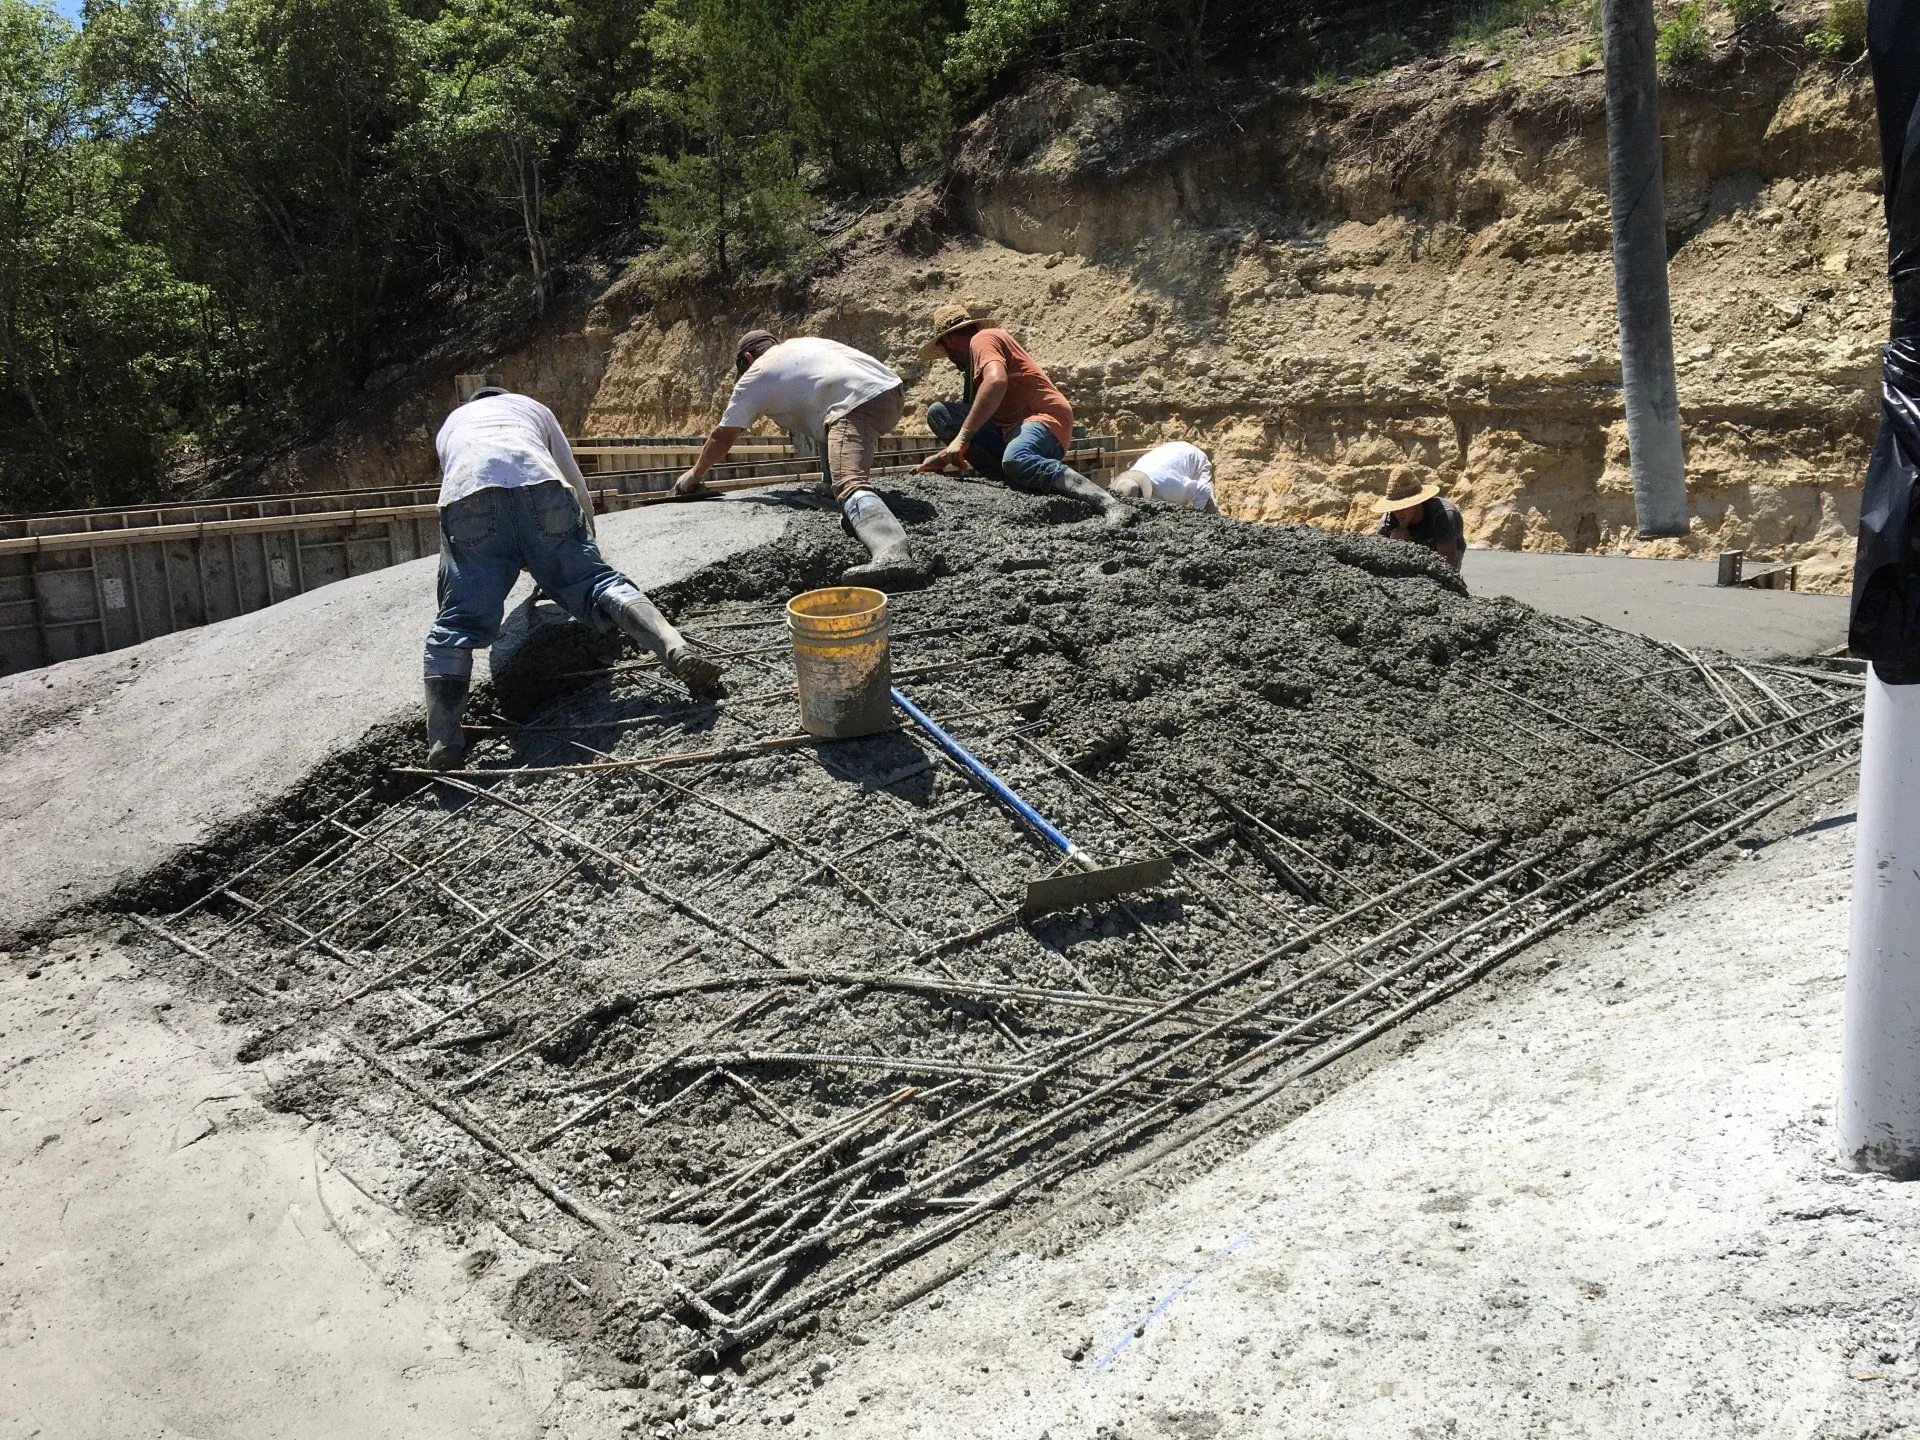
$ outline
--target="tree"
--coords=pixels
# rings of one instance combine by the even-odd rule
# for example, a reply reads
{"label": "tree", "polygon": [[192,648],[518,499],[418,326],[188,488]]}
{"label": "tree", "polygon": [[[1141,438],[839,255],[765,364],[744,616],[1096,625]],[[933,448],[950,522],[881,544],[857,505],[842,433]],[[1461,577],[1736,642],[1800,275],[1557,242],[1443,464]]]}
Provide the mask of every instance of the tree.
{"label": "tree", "polygon": [[934,148],[946,125],[947,99],[938,66],[949,29],[938,9],[917,0],[815,0],[793,26],[795,127],[801,143],[823,162],[831,179],[850,190],[869,191],[908,174],[911,151]]}
{"label": "tree", "polygon": [[549,289],[549,264],[544,215],[546,197],[543,170],[547,152],[558,137],[568,101],[567,49],[571,24],[568,16],[545,6],[514,0],[451,0],[424,29],[423,48],[428,79],[422,115],[412,138],[427,156],[459,156],[476,143],[496,150],[522,236],[537,311],[543,312]]}
{"label": "tree", "polygon": [[813,246],[803,226],[812,202],[801,177],[791,124],[791,52],[782,40],[782,15],[771,0],[660,0],[648,16],[652,45],[663,75],[651,92],[656,107],[679,133],[680,153],[652,155],[644,172],[654,191],[649,208],[668,249],[730,282],[744,273],[778,271],[796,264]]}
{"label": "tree", "polygon": [[79,75],[78,43],[65,21],[24,0],[0,0],[0,501],[11,508],[71,507],[122,499],[157,481],[169,441],[196,384],[204,294],[174,277],[163,255],[125,234],[125,214],[137,198],[97,102]]}
{"label": "tree", "polygon": [[132,221],[143,238],[167,251],[182,274],[208,287],[226,320],[228,421],[256,438],[298,427],[377,364],[400,306],[417,303],[426,290],[414,238],[433,197],[400,137],[418,115],[425,80],[415,52],[417,29],[393,0],[99,0],[88,11],[87,40],[96,75],[117,93],[126,151],[146,197]]}

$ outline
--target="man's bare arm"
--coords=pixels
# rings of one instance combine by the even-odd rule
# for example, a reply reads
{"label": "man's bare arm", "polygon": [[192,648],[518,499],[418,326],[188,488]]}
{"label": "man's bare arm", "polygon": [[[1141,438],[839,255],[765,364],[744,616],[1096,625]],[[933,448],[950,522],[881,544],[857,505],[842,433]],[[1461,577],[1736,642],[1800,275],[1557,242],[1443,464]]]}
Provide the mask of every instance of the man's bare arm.
{"label": "man's bare arm", "polygon": [[1003,401],[1008,385],[1008,379],[1004,364],[997,360],[990,360],[981,368],[977,392],[958,435],[940,452],[918,468],[924,470],[940,468],[954,460],[963,459],[974,435],[991,420]]}
{"label": "man's bare arm", "polygon": [[718,426],[711,432],[693,466],[678,477],[674,488],[676,494],[687,495],[699,493],[704,487],[704,477],[716,465],[725,458],[744,431],[741,427]]}
{"label": "man's bare arm", "polygon": [[545,427],[549,451],[575,495],[581,508],[587,529],[590,535],[596,532],[592,497],[564,431],[550,414]]}

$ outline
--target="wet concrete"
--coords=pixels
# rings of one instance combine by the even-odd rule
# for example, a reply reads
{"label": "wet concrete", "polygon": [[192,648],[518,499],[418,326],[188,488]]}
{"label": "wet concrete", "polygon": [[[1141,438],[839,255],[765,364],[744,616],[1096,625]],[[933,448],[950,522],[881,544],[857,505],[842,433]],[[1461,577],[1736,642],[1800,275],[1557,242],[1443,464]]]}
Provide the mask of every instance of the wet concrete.
{"label": "wet concrete", "polygon": [[1712,648],[1740,658],[1767,659],[1815,655],[1846,643],[1848,596],[1716,587],[1716,563],[1614,556],[1471,550],[1463,573],[1474,594],[1511,596],[1552,614],[1587,618],[1663,642],[1693,648]]}
{"label": "wet concrete", "polygon": [[[0,679],[0,925],[0,939],[87,903],[292,790],[317,767],[382,725],[411,720],[420,713],[421,648],[436,608],[436,556],[344,581],[251,614],[124,649]],[[698,507],[665,506],[601,518],[600,535],[608,559],[646,587],[669,583],[780,533],[784,512],[746,500]],[[523,601],[531,586],[524,577],[509,606]]]}

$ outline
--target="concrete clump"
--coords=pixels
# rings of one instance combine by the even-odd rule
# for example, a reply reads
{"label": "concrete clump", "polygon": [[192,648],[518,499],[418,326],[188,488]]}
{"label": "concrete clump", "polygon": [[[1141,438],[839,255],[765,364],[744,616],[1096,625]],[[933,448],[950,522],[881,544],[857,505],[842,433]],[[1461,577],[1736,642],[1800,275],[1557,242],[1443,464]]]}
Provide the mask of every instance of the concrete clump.
{"label": "concrete clump", "polygon": [[[391,1128],[416,1155],[451,1121],[490,1158],[459,1177],[483,1201],[558,1207],[589,1232],[575,1262],[532,1271],[516,1292],[524,1323],[627,1370],[807,1344],[824,1310],[882,1304],[895,1271],[915,1277],[965,1231],[1070,1192],[1123,1156],[1237,1116],[1488,970],[1562,913],[1635,893],[1641,873],[1687,862],[1852,745],[1852,701],[1806,676],[1749,673],[1468,594],[1450,567],[1415,547],[1154,508],[1115,532],[1068,503],[932,478],[888,495],[938,578],[895,599],[898,683],[1102,856],[1175,855],[1176,883],[1128,900],[1022,922],[1010,907],[1050,861],[1043,849],[904,730],[827,746],[797,736],[780,604],[795,591],[835,580],[855,551],[832,517],[801,507],[783,538],[658,595],[693,644],[726,659],[736,684],[724,703],[692,699],[632,661],[519,698],[530,723],[477,739],[467,776],[306,798],[328,822],[229,857],[228,877],[166,925],[178,945],[265,989],[289,1043],[338,1035],[327,1102],[338,1121]],[[369,761],[415,766],[418,740],[385,738]],[[389,1082],[425,1104],[387,1105]]]}

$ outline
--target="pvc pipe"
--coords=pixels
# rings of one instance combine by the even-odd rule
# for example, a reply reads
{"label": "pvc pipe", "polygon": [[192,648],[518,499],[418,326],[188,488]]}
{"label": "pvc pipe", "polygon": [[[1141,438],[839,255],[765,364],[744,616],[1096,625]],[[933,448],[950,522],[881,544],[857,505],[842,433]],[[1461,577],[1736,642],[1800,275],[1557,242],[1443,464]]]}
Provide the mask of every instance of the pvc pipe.
{"label": "pvc pipe", "polygon": [[1611,223],[1625,408],[1638,532],[1643,537],[1687,535],[1688,523],[1684,460],[1673,353],[1656,57],[1656,31],[1652,0],[1603,0]]}
{"label": "pvc pipe", "polygon": [[1837,1137],[1841,1161],[1854,1169],[1883,1173],[1899,1179],[1920,1179],[1920,685],[1888,685],[1870,671],[1867,688],[1857,814],[1849,961],[1846,982]]}
{"label": "pvc pipe", "polygon": [[989,768],[974,756],[895,687],[891,691],[892,700],[942,749],[1069,859],[1086,867],[1081,849],[1017,794]]}

